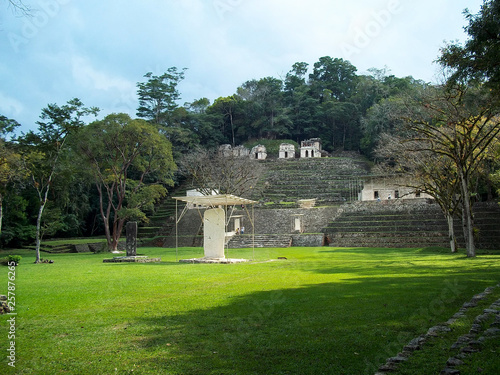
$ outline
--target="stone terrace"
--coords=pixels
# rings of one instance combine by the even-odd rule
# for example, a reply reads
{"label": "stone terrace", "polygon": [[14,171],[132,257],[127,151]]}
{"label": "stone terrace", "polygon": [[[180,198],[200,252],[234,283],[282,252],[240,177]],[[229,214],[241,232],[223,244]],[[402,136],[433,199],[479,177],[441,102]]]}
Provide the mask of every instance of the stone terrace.
{"label": "stone terrace", "polygon": [[[448,229],[446,221],[438,205],[427,200],[397,200],[377,202],[356,202],[342,207],[334,218],[324,230],[332,247],[412,247],[449,246]],[[478,229],[477,247],[487,249],[497,249],[500,242],[500,232],[497,227],[500,219],[500,206],[493,204],[480,203],[475,205],[475,224]],[[455,231],[460,246],[464,247],[462,231],[457,218]]]}
{"label": "stone terrace", "polygon": [[264,175],[258,185],[257,192],[253,194],[252,199],[264,201],[270,206],[279,207],[280,202],[295,202],[301,199],[317,199],[317,204],[322,205],[337,204],[355,199],[360,188],[358,177],[368,174],[368,164],[361,158],[357,159],[342,157],[333,157],[334,158],[299,159],[285,160],[281,159],[262,162],[265,169]]}

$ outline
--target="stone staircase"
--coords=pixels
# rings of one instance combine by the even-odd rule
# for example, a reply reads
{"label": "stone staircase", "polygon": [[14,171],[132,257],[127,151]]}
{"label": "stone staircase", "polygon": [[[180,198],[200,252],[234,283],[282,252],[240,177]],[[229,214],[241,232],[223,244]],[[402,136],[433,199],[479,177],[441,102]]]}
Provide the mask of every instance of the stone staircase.
{"label": "stone staircase", "polygon": [[[75,250],[75,246],[70,244],[52,245],[45,243],[43,243],[40,248],[40,251],[43,252],[51,254],[56,254],[71,253],[78,252]],[[35,250],[36,248],[34,245],[32,246],[25,246],[26,249]]]}
{"label": "stone staircase", "polygon": [[[171,197],[176,196],[184,196],[186,193],[186,188],[182,186],[174,190],[158,204],[156,206],[154,212],[148,215],[149,223],[141,223],[138,228],[138,239],[143,241],[144,243],[158,246],[162,246],[163,239],[162,238],[169,235],[173,232],[175,232],[176,201]],[[178,202],[177,206],[180,212],[186,204],[182,202]]]}
{"label": "stone staircase", "polygon": [[[324,232],[331,246],[340,247],[393,247],[397,248],[412,247],[431,247],[436,246],[449,247],[448,226],[438,204],[425,200],[392,200],[394,201],[370,202],[358,202],[344,206],[338,213],[334,220],[329,223]],[[477,204],[475,211],[475,224],[478,230],[477,247],[487,249],[500,249],[500,227],[498,223],[500,219],[500,207]],[[460,220],[457,219],[455,229],[459,245],[463,247],[463,234],[460,224]]]}
{"label": "stone staircase", "polygon": [[290,247],[292,243],[292,237],[289,235],[267,234],[262,234],[253,236],[252,234],[245,234],[243,235],[236,235],[232,237],[227,244],[227,248],[250,248],[254,247],[259,248],[283,248]]}
{"label": "stone staircase", "polygon": [[478,248],[489,249],[500,249],[500,205],[495,202],[489,202],[485,203],[476,203],[474,206],[474,223],[477,230],[477,240],[476,245]]}
{"label": "stone staircase", "polygon": [[345,157],[331,157],[331,158],[276,160],[266,160],[263,164],[265,172],[263,177],[255,190],[256,194],[251,199],[260,200],[267,203],[263,208],[269,207],[278,208],[279,204],[285,202],[284,208],[293,208],[290,203],[303,199],[316,199],[318,205],[336,204],[348,201],[357,200],[362,187],[359,177],[368,174],[368,167],[366,162],[360,158],[356,159]]}

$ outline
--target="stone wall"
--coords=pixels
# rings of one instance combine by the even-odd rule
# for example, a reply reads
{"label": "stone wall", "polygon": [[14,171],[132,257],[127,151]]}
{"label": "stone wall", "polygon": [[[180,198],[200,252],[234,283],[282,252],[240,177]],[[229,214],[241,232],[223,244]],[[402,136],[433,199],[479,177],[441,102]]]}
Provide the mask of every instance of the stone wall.
{"label": "stone wall", "polygon": [[[255,234],[291,234],[295,233],[294,226],[294,219],[300,216],[302,223],[303,233],[321,233],[325,225],[336,213],[338,207],[332,206],[327,207],[318,207],[307,209],[296,208],[292,209],[254,209],[255,223]],[[251,223],[245,210],[237,210],[234,215],[242,215],[241,221],[248,234],[251,230]],[[249,211],[251,216],[251,207]]]}
{"label": "stone wall", "polygon": [[[437,246],[448,247],[449,243],[447,222],[437,203],[429,199],[399,200],[393,199],[379,202],[356,202],[344,205],[337,212],[335,217],[324,230],[326,236],[330,245],[337,247],[422,247]],[[500,220],[500,206],[495,203],[475,203],[474,208],[476,240],[476,247],[484,249],[500,249],[500,228],[497,224]],[[455,222],[455,231],[460,248],[464,247],[463,234],[461,226],[461,220],[457,218]]]}
{"label": "stone wall", "polygon": [[297,247],[320,247],[325,245],[325,236],[322,234],[293,234],[292,237],[292,246]]}

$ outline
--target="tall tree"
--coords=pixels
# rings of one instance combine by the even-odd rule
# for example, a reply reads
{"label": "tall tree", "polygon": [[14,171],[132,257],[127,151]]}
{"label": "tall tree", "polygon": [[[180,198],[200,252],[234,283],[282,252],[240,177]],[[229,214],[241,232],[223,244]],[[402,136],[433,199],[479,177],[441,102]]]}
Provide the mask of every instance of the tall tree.
{"label": "tall tree", "polygon": [[21,173],[21,155],[15,150],[13,146],[6,138],[7,135],[15,130],[20,124],[13,120],[7,118],[7,117],[0,115],[0,235],[2,234],[3,210],[3,201],[10,185],[15,179],[20,177]]}
{"label": "tall tree", "polygon": [[137,110],[137,116],[145,119],[153,123],[167,127],[172,126],[171,117],[173,111],[178,107],[177,102],[180,98],[177,86],[184,77],[185,68],[180,71],[175,67],[171,67],[164,74],[157,76],[150,72],[146,73],[144,76],[148,81],[137,83],[137,92],[139,99],[139,106]]}
{"label": "tall tree", "polygon": [[36,233],[36,263],[40,263],[40,252],[42,221],[42,216],[49,199],[49,192],[60,169],[60,158],[67,148],[66,142],[69,136],[83,127],[84,123],[82,118],[89,115],[97,115],[98,108],[86,108],[80,100],[75,98],[62,105],[50,104],[43,109],[38,122],[38,133],[31,131],[18,140],[22,147],[25,167],[28,172],[31,184],[37,193],[39,206],[37,218]]}
{"label": "tall tree", "polygon": [[455,84],[444,89],[437,87],[429,88],[419,103],[419,107],[412,106],[411,115],[406,119],[409,130],[415,134],[413,139],[427,145],[421,149],[448,159],[456,170],[461,197],[464,232],[468,257],[474,257],[476,253],[472,208],[473,202],[473,181],[482,165],[488,156],[487,151],[496,140],[500,132],[500,111],[494,104],[495,100],[491,95],[491,91],[481,88],[473,88]]}
{"label": "tall tree", "polygon": [[289,96],[293,96],[294,92],[300,87],[307,84],[305,79],[308,69],[308,64],[304,62],[298,62],[293,64],[292,69],[287,73],[284,84],[284,92]]}
{"label": "tall tree", "polygon": [[374,171],[379,174],[403,177],[403,185],[410,188],[415,192],[422,192],[432,196],[439,205],[447,221],[451,253],[457,252],[457,242],[454,227],[454,220],[460,209],[460,190],[457,172],[452,160],[432,151],[432,140],[416,140],[412,137],[383,133],[380,137],[380,141],[374,153],[381,162],[375,167]]}
{"label": "tall tree", "polygon": [[324,100],[326,95],[327,95],[339,101],[344,101],[354,94],[357,81],[357,76],[356,74],[357,68],[348,61],[338,58],[334,59],[328,56],[320,58],[318,62],[315,63],[313,71],[309,76],[311,88],[315,96]]}
{"label": "tall tree", "polygon": [[264,138],[274,139],[278,137],[289,136],[292,125],[284,107],[282,89],[284,84],[281,80],[271,77],[266,77],[261,79],[248,81],[238,88],[238,95],[244,102],[246,108],[245,124],[245,128],[250,128],[252,132],[246,131],[248,138]]}
{"label": "tall tree", "polygon": [[95,185],[99,194],[100,212],[104,225],[109,250],[117,251],[118,243],[126,220],[147,220],[143,210],[150,207],[159,199],[165,195],[167,191],[165,186],[173,185],[172,174],[176,168],[172,155],[171,143],[163,136],[159,132],[155,126],[141,119],[131,119],[127,114],[114,114],[106,116],[103,120],[94,122],[83,129],[77,143],[83,159],[95,181]]}
{"label": "tall tree", "polygon": [[219,126],[218,126],[221,130],[221,132],[225,139],[229,140],[233,147],[236,145],[236,125],[235,120],[237,109],[239,105],[240,99],[235,95],[227,97],[221,97],[215,100],[215,102],[207,109],[207,113],[214,115],[213,119],[214,118],[219,122]]}
{"label": "tall tree", "polygon": [[451,69],[453,73],[450,78],[450,81],[455,82],[469,81],[484,82],[494,91],[498,98],[500,94],[500,0],[485,0],[479,13],[474,15],[470,13],[467,9],[464,12],[465,16],[469,23],[465,28],[469,38],[463,47],[460,43],[450,43],[444,47],[438,60],[443,66]]}
{"label": "tall tree", "polygon": [[209,113],[210,103],[209,99],[205,98],[201,98],[191,103],[186,103],[185,106],[187,108],[189,115],[188,121],[190,130],[195,134],[200,145],[204,147],[214,148],[223,143],[223,134],[218,127],[218,123],[220,118],[219,114]]}

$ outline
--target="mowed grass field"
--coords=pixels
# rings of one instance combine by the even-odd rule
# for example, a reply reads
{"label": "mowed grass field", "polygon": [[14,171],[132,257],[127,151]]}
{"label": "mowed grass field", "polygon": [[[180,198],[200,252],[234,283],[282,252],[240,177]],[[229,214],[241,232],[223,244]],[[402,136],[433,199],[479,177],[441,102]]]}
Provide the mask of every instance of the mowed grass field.
{"label": "mowed grass field", "polygon": [[[416,249],[342,248],[310,248],[254,249],[229,250],[228,257],[255,259],[251,262],[238,264],[187,264],[177,262],[176,249],[138,248],[139,254],[163,258],[160,263],[140,264],[102,263],[110,254],[66,254],[41,256],[54,260],[54,264],[34,264],[34,253],[25,250],[0,253],[0,257],[13,252],[24,256],[15,272],[16,324],[15,328],[16,368],[8,366],[8,316],[1,316],[0,347],[0,374],[334,374],[373,374],[388,357],[394,356],[412,339],[427,332],[428,328],[447,320],[474,295],[500,282],[500,252],[480,252],[476,259],[467,259],[463,253],[453,254],[438,248]],[[468,320],[457,322],[446,342],[436,342],[410,360],[399,373],[407,374],[438,374],[453,353],[448,349],[454,337],[468,331],[473,315]],[[483,369],[500,368],[497,342],[483,350],[483,356],[470,361],[471,374],[481,365]],[[181,248],[178,253],[178,259],[204,256],[202,248]],[[8,268],[0,268],[0,294],[7,294]],[[498,287],[485,305],[500,297]]]}

